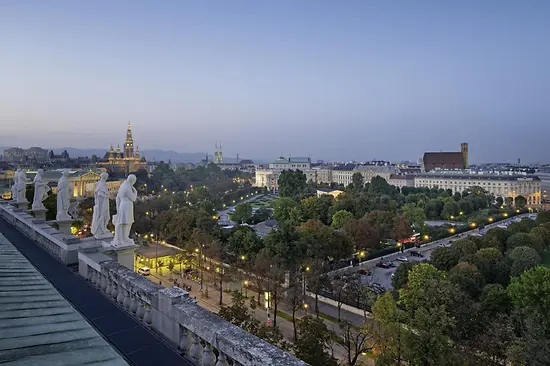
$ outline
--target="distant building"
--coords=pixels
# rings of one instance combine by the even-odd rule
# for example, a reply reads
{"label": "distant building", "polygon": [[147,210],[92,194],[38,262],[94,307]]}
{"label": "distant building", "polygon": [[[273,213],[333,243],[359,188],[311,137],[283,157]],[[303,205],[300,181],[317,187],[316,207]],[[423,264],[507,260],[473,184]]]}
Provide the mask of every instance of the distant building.
{"label": "distant building", "polygon": [[124,152],[122,153],[119,145],[115,151],[112,144],[111,144],[109,152],[107,152],[103,159],[97,162],[97,166],[102,166],[113,172],[122,172],[126,174],[137,171],[141,169],[147,170],[147,163],[144,157],[140,156],[139,146],[134,151],[134,143],[132,135],[131,126],[129,121],[127,128],[127,131],[124,146]]}
{"label": "distant building", "polygon": [[427,172],[440,169],[468,169],[469,165],[468,158],[468,143],[461,143],[461,152],[426,152],[422,159],[422,171]]}
{"label": "distant building", "polygon": [[541,203],[541,182],[539,177],[530,175],[487,174],[469,174],[465,172],[436,172],[420,174],[414,177],[415,187],[422,187],[447,189],[451,189],[453,193],[458,192],[460,193],[474,186],[479,186],[495,196],[504,198],[509,197],[514,198],[520,195],[525,197],[529,206],[539,206]]}
{"label": "distant building", "polygon": [[23,163],[30,161],[40,163],[49,161],[49,150],[38,147],[32,147],[27,149],[23,149],[18,147],[13,147],[8,149],[4,150],[3,156],[5,161],[18,164]]}
{"label": "distant building", "polygon": [[291,158],[280,157],[280,158],[268,164],[268,168],[257,168],[255,172],[255,179],[254,186],[259,187],[265,187],[269,190],[274,191],[278,191],[278,180],[282,171],[287,170],[301,170],[306,176],[307,181],[317,182],[316,170],[311,169],[311,158],[303,158],[299,157]]}
{"label": "distant building", "polygon": [[389,179],[388,180],[389,184],[399,188],[406,187],[414,187],[415,183],[414,182],[414,176],[410,175],[400,174],[391,174]]}
{"label": "distant building", "polygon": [[[82,199],[94,196],[95,184],[100,180],[100,174],[90,171],[75,170],[77,171],[70,171],[70,174],[68,178],[70,190],[69,194],[71,198]],[[63,170],[55,170],[51,171],[44,171],[43,179],[48,185],[52,189],[52,193],[57,193],[57,184],[62,174]],[[107,183],[110,198],[114,199],[123,180],[117,179],[113,180],[108,180]],[[29,184],[33,181],[36,171],[27,171],[26,173]]]}

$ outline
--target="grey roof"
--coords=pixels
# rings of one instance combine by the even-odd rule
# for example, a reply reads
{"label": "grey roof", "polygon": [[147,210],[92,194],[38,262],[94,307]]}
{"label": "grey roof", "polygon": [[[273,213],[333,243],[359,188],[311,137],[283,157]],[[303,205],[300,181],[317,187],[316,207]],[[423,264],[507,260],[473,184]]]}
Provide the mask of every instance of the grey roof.
{"label": "grey roof", "polygon": [[514,175],[478,174],[454,174],[429,173],[425,174],[419,174],[414,177],[421,178],[434,178],[451,179],[474,180],[484,180],[491,179],[489,180],[510,181],[515,181],[524,179],[536,181],[540,181],[540,178],[538,176],[530,175]]}
{"label": "grey roof", "polygon": [[373,171],[379,173],[396,173],[400,170],[396,168],[391,166],[368,165],[359,165],[355,167],[355,170],[360,171]]}
{"label": "grey roof", "polygon": [[308,157],[290,157],[289,160],[290,163],[310,163],[311,161],[312,160]]}
{"label": "grey roof", "polygon": [[6,361],[11,364],[24,365],[75,365],[79,364],[94,365],[128,365],[121,356],[116,352],[111,347],[28,261],[5,237],[0,234],[0,361]]}

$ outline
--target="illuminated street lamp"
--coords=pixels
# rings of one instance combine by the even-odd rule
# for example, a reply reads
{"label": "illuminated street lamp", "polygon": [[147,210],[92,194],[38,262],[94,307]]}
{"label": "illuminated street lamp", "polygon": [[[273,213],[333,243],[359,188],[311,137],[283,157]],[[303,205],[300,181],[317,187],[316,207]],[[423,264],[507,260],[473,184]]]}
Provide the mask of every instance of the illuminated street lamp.
{"label": "illuminated street lamp", "polygon": [[504,217],[508,217],[508,213],[504,213],[503,215]]}
{"label": "illuminated street lamp", "polygon": [[494,221],[495,220],[491,217],[489,217],[488,220],[490,223]]}
{"label": "illuminated street lamp", "polygon": [[516,209],[516,213],[520,213],[520,210],[518,209]]}
{"label": "illuminated street lamp", "polygon": [[472,228],[475,228],[477,224],[474,222],[473,222],[470,224]]}
{"label": "illuminated street lamp", "polygon": [[428,240],[429,238],[429,236],[428,235],[424,235],[424,240]]}
{"label": "illuminated street lamp", "polygon": [[463,211],[460,211],[459,214],[462,215],[463,215]]}
{"label": "illuminated street lamp", "polygon": [[449,230],[450,233],[454,234],[455,232],[456,231],[454,227],[451,227]]}
{"label": "illuminated street lamp", "polygon": [[245,297],[248,297],[247,294],[248,280],[246,280],[244,281],[245,293]]}

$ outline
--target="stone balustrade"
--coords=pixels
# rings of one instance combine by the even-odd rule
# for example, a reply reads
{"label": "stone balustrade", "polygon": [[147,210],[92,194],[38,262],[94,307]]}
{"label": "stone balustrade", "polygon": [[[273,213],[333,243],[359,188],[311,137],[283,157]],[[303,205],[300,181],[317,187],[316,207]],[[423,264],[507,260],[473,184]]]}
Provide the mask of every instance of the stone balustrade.
{"label": "stone balustrade", "polygon": [[88,241],[63,234],[42,220],[34,218],[25,210],[13,207],[6,201],[0,200],[0,216],[63,263],[68,264],[78,263],[79,274],[88,280],[100,291],[153,331],[161,335],[181,351],[189,361],[198,366],[223,366],[227,365],[258,366],[303,366],[307,364],[284,351],[224,320],[217,315],[197,305],[196,300],[179,287],[165,288],[134,272],[121,264],[121,253],[98,245],[95,241]]}
{"label": "stone balustrade", "polygon": [[196,304],[196,300],[189,296],[188,292],[178,287],[165,288],[132,271],[113,260],[103,260],[99,263],[91,261],[87,253],[82,252],[78,254],[81,260],[79,266],[79,274],[86,278],[105,295],[117,303],[146,326],[159,333],[179,348],[191,362],[199,366],[220,366],[229,365],[229,359],[233,365],[254,366],[258,365],[287,366],[307,365],[304,362],[232,324]]}

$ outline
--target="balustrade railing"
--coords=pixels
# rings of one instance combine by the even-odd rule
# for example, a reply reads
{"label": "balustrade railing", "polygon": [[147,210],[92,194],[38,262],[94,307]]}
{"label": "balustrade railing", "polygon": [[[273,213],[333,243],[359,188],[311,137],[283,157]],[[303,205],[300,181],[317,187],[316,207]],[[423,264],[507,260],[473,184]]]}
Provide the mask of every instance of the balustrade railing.
{"label": "balustrade railing", "polygon": [[87,280],[112,301],[117,303],[140,322],[155,331],[162,334],[175,345],[188,360],[198,366],[227,366],[231,365],[254,366],[258,365],[289,366],[307,365],[291,355],[229,323],[197,305],[196,300],[190,297],[187,292],[179,288],[164,288],[120,265],[114,261],[100,264],[101,272],[88,265],[87,269]]}

